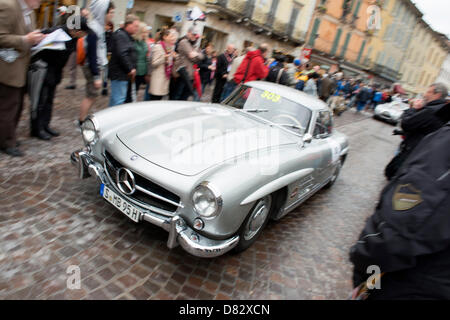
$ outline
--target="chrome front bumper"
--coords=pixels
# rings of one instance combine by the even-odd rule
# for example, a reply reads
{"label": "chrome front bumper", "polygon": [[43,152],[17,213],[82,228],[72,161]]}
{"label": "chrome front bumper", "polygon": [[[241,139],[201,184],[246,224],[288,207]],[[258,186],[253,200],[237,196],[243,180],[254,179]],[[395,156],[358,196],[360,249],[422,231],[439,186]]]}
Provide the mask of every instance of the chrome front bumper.
{"label": "chrome front bumper", "polygon": [[[215,240],[204,237],[188,226],[183,218],[177,215],[172,217],[166,217],[151,211],[145,208],[139,207],[143,214],[140,219],[158,226],[169,232],[167,244],[168,248],[173,248],[180,244],[183,249],[192,255],[205,258],[210,258],[220,256],[234,248],[239,243],[239,236],[235,236],[229,239],[223,240]],[[78,168],[78,176],[82,179],[92,176],[96,177],[99,181],[115,191],[116,193],[121,194],[117,187],[109,181],[101,164],[90,156],[88,152],[82,150],[71,153],[71,163]]]}

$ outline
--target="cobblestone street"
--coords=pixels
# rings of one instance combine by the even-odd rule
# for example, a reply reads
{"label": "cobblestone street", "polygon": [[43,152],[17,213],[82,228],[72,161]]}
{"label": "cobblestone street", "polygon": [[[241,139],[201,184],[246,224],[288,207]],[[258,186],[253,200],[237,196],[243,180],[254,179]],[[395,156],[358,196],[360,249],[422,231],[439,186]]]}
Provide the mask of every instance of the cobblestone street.
{"label": "cobblestone street", "polygon": [[[369,114],[356,114],[351,109],[335,119],[336,128],[349,136],[350,150],[346,162],[336,183],[331,189],[322,190],[293,212],[276,222],[270,222],[256,243],[245,252],[238,254],[229,253],[214,259],[202,259],[191,256],[179,247],[169,250],[166,246],[167,232],[148,223],[136,224],[101,198],[93,178],[80,180],[69,160],[70,153],[82,146],[82,139],[74,124],[84,92],[80,71],[77,90],[65,90],[67,78],[58,87],[53,115],[52,126],[63,134],[49,142],[29,137],[28,103],[25,107],[18,131],[21,148],[27,155],[23,158],[12,158],[0,153],[0,299],[346,299],[352,287],[351,279],[352,271],[348,258],[349,248],[356,240],[367,218],[373,211],[380,192],[385,183],[383,169],[393,155],[400,141],[397,136],[391,136],[392,126],[372,119]],[[67,289],[67,268],[71,265],[79,265],[81,274],[81,289],[73,290]],[[95,111],[106,107],[108,98],[102,97],[95,105]]]}

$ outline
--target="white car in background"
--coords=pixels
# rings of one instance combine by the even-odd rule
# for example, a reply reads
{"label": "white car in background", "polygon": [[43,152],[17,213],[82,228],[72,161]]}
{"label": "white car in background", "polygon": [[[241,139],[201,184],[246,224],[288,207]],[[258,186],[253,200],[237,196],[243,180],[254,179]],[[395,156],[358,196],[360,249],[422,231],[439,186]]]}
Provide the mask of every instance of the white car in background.
{"label": "white car in background", "polygon": [[401,101],[391,101],[393,102],[378,105],[375,109],[374,114],[374,118],[386,121],[395,125],[399,122],[404,111],[409,109],[409,105]]}

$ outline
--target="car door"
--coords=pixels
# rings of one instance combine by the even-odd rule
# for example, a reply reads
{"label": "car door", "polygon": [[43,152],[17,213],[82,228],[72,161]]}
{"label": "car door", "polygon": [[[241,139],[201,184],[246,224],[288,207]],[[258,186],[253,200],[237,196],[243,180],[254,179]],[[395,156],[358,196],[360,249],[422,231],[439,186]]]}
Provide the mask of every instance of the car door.
{"label": "car door", "polygon": [[318,153],[316,164],[317,165],[316,169],[315,184],[320,187],[330,176],[334,167],[332,150],[333,150],[334,141],[332,138],[333,122],[331,112],[327,110],[323,110],[318,112],[315,123],[313,134],[313,138],[311,144],[314,145]]}

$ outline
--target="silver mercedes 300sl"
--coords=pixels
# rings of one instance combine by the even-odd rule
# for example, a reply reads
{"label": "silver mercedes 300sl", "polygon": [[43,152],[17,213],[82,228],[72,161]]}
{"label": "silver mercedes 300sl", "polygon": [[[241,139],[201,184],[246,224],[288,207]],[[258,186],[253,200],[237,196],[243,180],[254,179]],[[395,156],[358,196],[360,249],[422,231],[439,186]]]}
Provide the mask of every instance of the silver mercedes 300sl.
{"label": "silver mercedes 300sl", "polygon": [[77,166],[80,179],[95,176],[99,184],[99,192],[102,197],[135,222],[146,221],[163,228],[169,233],[167,245],[171,249],[179,244],[190,254],[201,257],[213,257],[221,255],[232,249],[239,251],[245,250],[258,238],[269,219],[280,219],[323,187],[330,187],[336,180],[349,150],[347,137],[333,128],[333,118],[327,104],[298,90],[268,82],[256,81],[239,86],[221,105],[187,101],[140,102],[106,109],[91,115],[82,127],[82,135],[85,145],[83,149],[72,153],[71,162]]}

